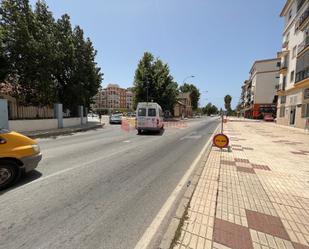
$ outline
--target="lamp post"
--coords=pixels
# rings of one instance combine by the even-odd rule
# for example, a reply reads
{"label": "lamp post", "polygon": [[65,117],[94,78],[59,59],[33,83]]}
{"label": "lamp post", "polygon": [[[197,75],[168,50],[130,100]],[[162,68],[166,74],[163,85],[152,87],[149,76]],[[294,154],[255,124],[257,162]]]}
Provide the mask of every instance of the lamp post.
{"label": "lamp post", "polygon": [[186,80],[190,78],[194,78],[196,76],[193,75],[189,75],[191,76],[187,76],[183,81],[183,85],[184,84]]}

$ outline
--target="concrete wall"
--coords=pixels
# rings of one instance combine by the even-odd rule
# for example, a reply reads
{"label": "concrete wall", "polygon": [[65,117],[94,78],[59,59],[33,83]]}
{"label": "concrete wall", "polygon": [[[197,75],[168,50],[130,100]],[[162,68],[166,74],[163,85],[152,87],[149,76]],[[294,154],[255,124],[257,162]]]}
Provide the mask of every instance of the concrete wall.
{"label": "concrete wall", "polygon": [[87,124],[88,120],[88,118],[86,117],[82,117],[82,124]]}
{"label": "concrete wall", "polygon": [[8,119],[8,104],[7,100],[1,99],[0,100],[0,128],[8,129],[9,128]]}
{"label": "concrete wall", "polygon": [[11,130],[20,132],[25,131],[36,131],[40,130],[57,129],[58,127],[58,120],[56,119],[41,119],[37,120],[9,120],[9,129]]}
{"label": "concrete wall", "polygon": [[64,118],[63,121],[63,127],[66,128],[64,127],[69,127],[81,125],[81,118],[79,117],[75,117],[77,118]]}
{"label": "concrete wall", "polygon": [[102,115],[101,118],[101,122],[104,123],[106,124],[104,125],[108,125],[109,123],[109,115]]}

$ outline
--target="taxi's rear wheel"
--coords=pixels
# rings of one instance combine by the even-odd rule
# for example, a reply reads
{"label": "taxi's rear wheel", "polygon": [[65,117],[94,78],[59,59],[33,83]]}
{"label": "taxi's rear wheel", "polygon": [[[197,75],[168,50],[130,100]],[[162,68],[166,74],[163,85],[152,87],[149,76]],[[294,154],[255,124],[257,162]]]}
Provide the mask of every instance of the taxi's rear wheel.
{"label": "taxi's rear wheel", "polygon": [[0,161],[0,190],[7,188],[13,184],[19,179],[20,175],[20,171],[17,164],[15,162],[11,161],[3,160],[4,161]]}

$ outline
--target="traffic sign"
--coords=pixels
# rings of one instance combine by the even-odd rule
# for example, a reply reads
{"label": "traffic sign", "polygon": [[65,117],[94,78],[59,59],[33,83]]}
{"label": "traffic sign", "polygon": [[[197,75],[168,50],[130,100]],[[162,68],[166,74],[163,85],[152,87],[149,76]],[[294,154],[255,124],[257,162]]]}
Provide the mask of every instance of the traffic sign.
{"label": "traffic sign", "polygon": [[217,147],[222,149],[223,148],[227,148],[229,144],[229,139],[225,134],[221,133],[222,134],[218,134],[214,136],[213,140],[213,144]]}

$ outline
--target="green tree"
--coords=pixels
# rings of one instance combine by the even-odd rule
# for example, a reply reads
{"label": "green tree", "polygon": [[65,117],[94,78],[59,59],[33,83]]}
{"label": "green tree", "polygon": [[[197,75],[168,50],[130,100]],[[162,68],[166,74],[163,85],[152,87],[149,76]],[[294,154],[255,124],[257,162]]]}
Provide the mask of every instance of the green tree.
{"label": "green tree", "polygon": [[19,102],[24,104],[41,105],[50,105],[56,102],[61,102],[67,108],[76,110],[77,105],[83,105],[89,108],[92,98],[96,93],[102,80],[102,74],[95,61],[96,52],[89,38],[85,39],[83,31],[80,27],[72,28],[69,15],[65,14],[56,22],[51,11],[50,12],[44,0],[38,0],[33,11],[28,0],[2,0],[0,8],[0,79],[6,78],[13,86],[15,90],[15,96]]}
{"label": "green tree", "polygon": [[73,104],[74,100],[72,100],[71,91],[70,91],[72,84],[71,79],[72,79],[74,59],[74,52],[73,33],[70,18],[67,14],[58,19],[55,25],[56,47],[55,54],[56,52],[56,61],[54,65],[54,71],[55,83],[57,90],[57,95],[56,99],[63,104],[64,108],[71,108]]}
{"label": "green tree", "polygon": [[232,110],[231,105],[232,97],[230,95],[226,95],[224,98],[225,108],[227,111],[228,115],[231,115],[232,114]]}
{"label": "green tree", "polygon": [[154,101],[158,103],[162,106],[163,110],[167,110],[172,111],[177,99],[177,83],[173,81],[173,78],[170,74],[168,65],[163,63],[160,59],[154,59],[154,56],[150,52],[145,52],[142,58],[139,62],[138,66],[135,72],[133,92],[135,93],[134,104],[135,108],[138,102]]}
{"label": "green tree", "polygon": [[190,92],[191,99],[192,105],[193,110],[196,110],[198,107],[199,100],[201,95],[199,90],[195,85],[191,84],[184,83],[183,85],[179,87],[180,92],[184,93],[189,92]]}
{"label": "green tree", "polygon": [[15,97],[20,101],[26,103],[37,103],[35,97],[37,93],[35,87],[36,67],[38,63],[37,59],[34,55],[33,51],[35,51],[37,45],[33,35],[36,31],[35,17],[28,0],[2,0],[0,9],[1,23],[0,21],[3,38],[3,51],[5,55],[5,59],[9,66],[9,71],[12,81],[11,83],[19,82],[19,90]]}
{"label": "green tree", "polygon": [[203,109],[203,114],[211,115],[212,114],[217,114],[218,112],[218,108],[214,105],[212,103],[208,103]]}
{"label": "green tree", "polygon": [[36,31],[34,36],[36,43],[36,47],[34,52],[33,50],[35,56],[39,62],[36,65],[36,85],[38,102],[42,105],[51,105],[55,102],[56,98],[56,88],[54,75],[55,71],[56,55],[55,50],[56,52],[55,21],[52,12],[49,11],[45,1],[38,1],[35,6],[34,12],[36,24]]}
{"label": "green tree", "polygon": [[6,59],[4,52],[4,47],[3,38],[4,40],[3,30],[0,25],[0,81],[2,81],[6,79],[9,69],[9,65]]}
{"label": "green tree", "polygon": [[102,79],[103,74],[100,73],[100,68],[98,68],[95,59],[96,53],[97,53],[93,47],[92,43],[89,38],[85,39],[83,30],[78,26],[73,31],[74,57],[74,66],[73,77],[72,77],[70,93],[71,98],[72,104],[76,104],[82,105],[86,107],[90,107],[92,97],[96,94],[100,86]]}

